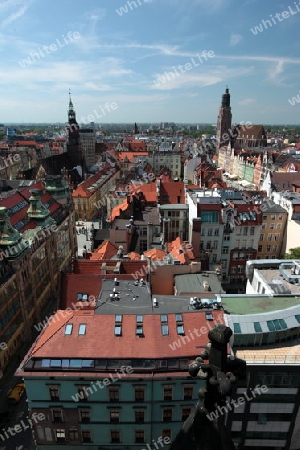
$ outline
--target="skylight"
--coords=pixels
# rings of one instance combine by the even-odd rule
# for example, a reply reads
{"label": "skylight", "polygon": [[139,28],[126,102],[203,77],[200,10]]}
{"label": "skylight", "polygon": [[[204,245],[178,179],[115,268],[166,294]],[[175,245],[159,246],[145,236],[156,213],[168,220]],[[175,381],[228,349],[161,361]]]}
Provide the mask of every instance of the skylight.
{"label": "skylight", "polygon": [[65,335],[71,335],[73,327],[73,324],[66,324],[65,329]]}
{"label": "skylight", "polygon": [[121,336],[121,325],[117,325],[115,326],[115,330],[114,332],[115,336]]}
{"label": "skylight", "polygon": [[86,324],[80,324],[79,326],[78,335],[85,335],[86,333]]}
{"label": "skylight", "polygon": [[88,293],[77,293],[77,297],[76,298],[78,302],[84,301],[88,301],[89,295]]}
{"label": "skylight", "polygon": [[121,323],[122,321],[122,315],[116,315],[115,318],[115,322],[117,323]]}
{"label": "skylight", "polygon": [[162,335],[165,336],[169,334],[168,325],[166,324],[164,324],[161,326],[162,330]]}
{"label": "skylight", "polygon": [[181,314],[176,314],[176,322],[182,322],[183,321],[182,316]]}
{"label": "skylight", "polygon": [[143,323],[143,316],[141,315],[137,315],[136,318],[136,322],[139,323]]}
{"label": "skylight", "polygon": [[136,335],[141,336],[143,335],[143,327],[138,325],[137,324],[136,331]]}
{"label": "skylight", "polygon": [[168,315],[161,315],[161,323],[166,322],[168,321],[167,316]]}
{"label": "skylight", "polygon": [[182,335],[186,334],[184,332],[184,326],[182,325],[177,325],[177,333],[178,335]]}

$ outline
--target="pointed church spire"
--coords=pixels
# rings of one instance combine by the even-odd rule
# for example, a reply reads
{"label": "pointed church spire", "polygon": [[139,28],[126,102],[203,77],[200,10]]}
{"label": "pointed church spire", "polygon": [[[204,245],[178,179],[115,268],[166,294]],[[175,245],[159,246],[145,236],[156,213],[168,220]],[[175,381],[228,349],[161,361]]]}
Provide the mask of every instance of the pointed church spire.
{"label": "pointed church spire", "polygon": [[69,116],[70,114],[70,113],[74,113],[75,115],[75,113],[71,97],[71,91],[69,88]]}

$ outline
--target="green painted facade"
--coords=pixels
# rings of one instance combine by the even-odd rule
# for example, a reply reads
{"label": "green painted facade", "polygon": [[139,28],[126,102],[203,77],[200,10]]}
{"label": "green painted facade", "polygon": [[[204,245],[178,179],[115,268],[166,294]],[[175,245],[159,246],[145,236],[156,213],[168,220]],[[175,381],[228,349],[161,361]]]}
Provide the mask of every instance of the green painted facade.
{"label": "green painted facade", "polygon": [[[35,425],[35,436],[44,441],[43,445],[37,445],[38,450],[47,450],[60,449],[71,450],[80,448],[103,450],[109,449],[146,450],[155,449],[154,443],[158,442],[159,437],[165,437],[167,429],[172,441],[182,426],[185,419],[184,414],[194,406],[198,398],[198,390],[205,384],[200,379],[196,381],[188,376],[184,376],[185,372],[179,377],[172,374],[167,377],[162,377],[157,374],[146,374],[145,378],[142,374],[120,379],[112,371],[109,384],[95,383],[104,378],[76,378],[67,376],[46,378],[36,377],[24,377],[29,401],[28,405],[31,412],[41,413],[46,416],[45,421],[39,422]],[[89,395],[87,400],[76,401],[78,389],[84,387],[90,387]],[[110,401],[109,388],[119,388],[119,401]],[[56,442],[56,429],[65,430],[66,443]],[[136,401],[136,388],[144,388],[144,401]],[[84,443],[82,433],[85,429],[90,431],[92,443]],[[164,400],[164,388],[172,386],[172,398]],[[58,387],[59,397],[51,401],[50,388]],[[120,443],[112,442],[112,431],[120,431]],[[136,419],[136,411],[144,410],[144,420],[139,423]],[[137,443],[136,431],[144,431],[144,442]],[[89,411],[89,421],[80,420],[82,409]],[[78,441],[72,443],[69,436],[78,429]],[[111,423],[111,414],[117,411],[119,418],[116,423]],[[173,412],[169,421],[164,415],[164,410],[169,408]],[[54,419],[53,411],[61,411],[61,420]],[[192,395],[184,397],[186,386],[192,388]],[[167,450],[171,446],[164,444],[163,448]]]}

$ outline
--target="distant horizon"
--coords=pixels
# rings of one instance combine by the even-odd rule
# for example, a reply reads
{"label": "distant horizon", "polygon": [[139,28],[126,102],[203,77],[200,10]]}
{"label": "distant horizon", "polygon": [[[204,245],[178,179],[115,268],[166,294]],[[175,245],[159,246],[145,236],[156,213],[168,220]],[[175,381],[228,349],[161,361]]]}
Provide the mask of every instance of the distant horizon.
{"label": "distant horizon", "polygon": [[[170,122],[164,121],[166,122],[160,121],[162,122],[92,122],[96,125],[134,125],[135,123],[139,126],[148,125],[158,125],[162,123],[173,123],[177,126],[181,125],[208,126],[217,127],[217,123],[203,122]],[[16,125],[23,126],[49,125],[66,126],[69,122],[30,122],[26,123],[16,122],[2,122],[2,126],[7,126],[11,125],[18,126]],[[291,126],[300,128],[300,124],[284,123],[286,124],[280,123],[265,124],[263,123],[254,123],[251,125],[261,125],[265,127],[280,126],[285,127],[289,127]],[[240,123],[238,122],[232,121],[232,126]],[[89,124],[83,124],[86,128]],[[194,130],[197,131],[202,131],[200,130]],[[80,123],[77,124],[81,125]]]}
{"label": "distant horizon", "polygon": [[300,117],[300,89],[299,78],[300,62],[298,42],[300,11],[287,0],[281,0],[280,4],[271,0],[246,0],[242,3],[231,0],[189,0],[188,6],[181,0],[141,0],[105,2],[86,0],[72,5],[69,0],[57,2],[30,0],[0,0],[0,40],[1,46],[0,123],[16,124],[67,123],[70,90],[78,123],[90,117],[87,122],[108,123],[153,123],[166,121],[185,124],[216,123],[223,94],[228,86],[231,96],[232,123],[274,124],[293,123]]}

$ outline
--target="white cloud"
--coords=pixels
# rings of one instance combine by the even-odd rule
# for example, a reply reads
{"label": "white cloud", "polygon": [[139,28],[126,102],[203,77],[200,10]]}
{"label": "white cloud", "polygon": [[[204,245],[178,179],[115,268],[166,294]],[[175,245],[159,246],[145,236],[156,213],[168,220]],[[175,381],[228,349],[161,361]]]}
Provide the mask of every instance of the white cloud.
{"label": "white cloud", "polygon": [[230,46],[234,46],[238,44],[242,39],[243,38],[242,35],[238,34],[232,34],[230,37]]}
{"label": "white cloud", "polygon": [[198,88],[213,85],[222,82],[226,82],[228,79],[248,74],[254,69],[251,67],[228,68],[223,66],[207,67],[203,66],[201,74],[191,70],[190,72],[180,73],[174,70],[168,70],[164,73],[154,74],[153,83],[150,87],[151,89],[163,91],[184,88]]}
{"label": "white cloud", "polygon": [[92,90],[101,91],[105,91],[112,90],[112,87],[109,85],[99,85],[95,83],[91,82],[87,82],[89,83],[85,83],[85,87]]}
{"label": "white cloud", "polygon": [[252,104],[256,102],[257,101],[253,98],[248,98],[244,99],[240,101],[237,102],[237,104],[243,106]]}
{"label": "white cloud", "polygon": [[284,62],[283,60],[279,60],[275,66],[275,68],[271,68],[269,71],[269,77],[270,81],[274,82],[278,84],[279,84],[283,81],[283,77],[279,77],[279,75],[283,73],[284,67]]}
{"label": "white cloud", "polygon": [[0,25],[1,28],[5,28],[6,27],[16,20],[23,16],[27,10],[28,9],[28,5],[24,5],[21,7],[16,11],[10,14],[8,17],[3,20],[2,21]]}

